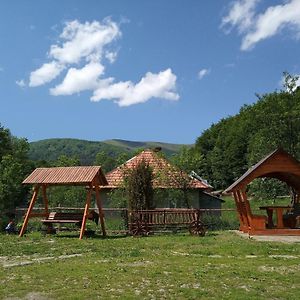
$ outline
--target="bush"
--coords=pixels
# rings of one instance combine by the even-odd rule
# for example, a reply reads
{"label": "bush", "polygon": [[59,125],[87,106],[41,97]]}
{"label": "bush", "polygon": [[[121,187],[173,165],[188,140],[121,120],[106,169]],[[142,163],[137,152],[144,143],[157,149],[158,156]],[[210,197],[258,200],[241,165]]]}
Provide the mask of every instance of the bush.
{"label": "bush", "polygon": [[208,229],[213,230],[235,230],[239,228],[239,221],[236,215],[236,212],[222,212],[222,216],[218,216],[211,214],[207,213],[202,216],[201,219],[205,224],[208,224]]}

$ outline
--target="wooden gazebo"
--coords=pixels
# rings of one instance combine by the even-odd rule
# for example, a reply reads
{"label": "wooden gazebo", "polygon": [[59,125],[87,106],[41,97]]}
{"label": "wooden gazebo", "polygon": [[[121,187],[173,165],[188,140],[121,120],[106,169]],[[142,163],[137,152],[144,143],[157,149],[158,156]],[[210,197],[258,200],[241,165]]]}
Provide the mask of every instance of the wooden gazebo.
{"label": "wooden gazebo", "polygon": [[[225,193],[232,193],[234,197],[240,222],[240,230],[253,235],[265,234],[300,235],[300,228],[296,228],[299,226],[300,216],[295,212],[295,207],[299,206],[300,192],[300,163],[293,157],[282,149],[277,149],[253,166],[243,175],[229,187],[225,191]],[[255,178],[274,178],[286,183],[294,192],[293,206],[263,206],[259,208],[266,211],[267,215],[256,215],[252,213],[249,201],[246,192],[247,185],[251,183]],[[276,212],[276,224],[273,223],[273,212]]]}
{"label": "wooden gazebo", "polygon": [[[100,166],[77,166],[75,167],[65,167],[39,168],[35,169],[23,182],[23,184],[29,184],[34,186],[34,191],[27,211],[24,220],[19,236],[23,236],[26,230],[28,222],[30,217],[40,217],[49,218],[49,213],[47,191],[47,187],[60,185],[67,186],[85,186],[87,190],[87,194],[85,202],[84,211],[82,215],[82,220],[79,220],[81,224],[80,237],[81,240],[85,232],[86,223],[91,202],[92,193],[95,192],[95,196],[97,205],[102,232],[104,237],[106,234],[104,220],[104,216],[100,197],[99,186],[103,186],[107,185],[107,181],[102,171]],[[44,212],[40,213],[33,213],[32,210],[36,201],[38,194],[41,189],[44,205]]]}

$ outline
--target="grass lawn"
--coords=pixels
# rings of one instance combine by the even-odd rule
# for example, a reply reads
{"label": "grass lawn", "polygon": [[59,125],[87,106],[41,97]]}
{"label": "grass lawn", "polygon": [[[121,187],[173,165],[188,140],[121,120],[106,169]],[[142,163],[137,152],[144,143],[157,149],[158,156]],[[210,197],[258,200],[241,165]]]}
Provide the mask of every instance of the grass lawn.
{"label": "grass lawn", "polygon": [[15,236],[0,235],[0,295],[1,299],[104,299],[116,298],[125,299],[288,299],[300,299],[300,244],[290,244],[259,242],[249,239],[244,239],[231,232],[209,232],[204,238],[194,237],[187,234],[161,235],[138,238],[129,237],[90,238],[79,241],[75,235],[42,236],[38,233],[32,233],[22,238]]}

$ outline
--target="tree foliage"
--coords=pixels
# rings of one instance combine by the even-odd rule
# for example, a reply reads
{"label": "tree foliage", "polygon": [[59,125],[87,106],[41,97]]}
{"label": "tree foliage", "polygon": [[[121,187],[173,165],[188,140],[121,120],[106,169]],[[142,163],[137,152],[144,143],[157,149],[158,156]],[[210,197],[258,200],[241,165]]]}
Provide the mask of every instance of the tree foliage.
{"label": "tree foliage", "polygon": [[[84,207],[86,195],[86,191],[85,187],[79,186],[75,187],[69,186],[52,186],[47,189],[50,206],[55,207],[55,206],[74,207]],[[75,156],[60,155],[57,160],[51,163],[51,167],[60,167],[79,166],[80,164],[79,158]]]}
{"label": "tree foliage", "polygon": [[[195,151],[203,155],[205,162],[203,172],[211,184],[216,188],[224,189],[243,174],[250,166],[257,162],[269,153],[279,147],[286,150],[297,158],[300,159],[300,89],[295,86],[297,78],[285,73],[285,77],[284,90],[274,92],[259,96],[257,102],[251,105],[245,105],[237,115],[226,118],[215,124],[205,131],[197,140],[195,146]],[[274,190],[277,183],[273,181],[265,185],[262,183],[252,186],[252,193],[272,191],[271,195],[274,195]],[[283,191],[281,187],[279,190]]]}
{"label": "tree foliage", "polygon": [[0,214],[9,211],[11,211],[18,205],[25,202],[26,196],[28,189],[21,184],[25,176],[31,172],[33,168],[33,164],[28,160],[27,155],[29,149],[29,145],[26,139],[22,139],[12,136],[9,130],[0,125]]}

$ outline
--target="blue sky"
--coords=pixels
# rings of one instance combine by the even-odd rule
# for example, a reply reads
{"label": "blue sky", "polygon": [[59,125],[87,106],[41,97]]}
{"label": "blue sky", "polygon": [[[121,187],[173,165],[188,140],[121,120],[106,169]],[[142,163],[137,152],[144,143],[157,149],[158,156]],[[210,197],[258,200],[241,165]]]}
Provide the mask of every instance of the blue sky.
{"label": "blue sky", "polygon": [[193,143],[200,134],[212,124],[224,117],[237,113],[242,105],[256,102],[255,93],[263,94],[279,89],[283,71],[300,74],[299,50],[300,42],[300,0],[280,1],[259,0],[219,1],[176,0],[158,1],[111,0],[67,1],[14,1],[0,1],[0,123],[11,130],[14,135],[27,138],[31,141],[49,138],[65,137],[99,141],[114,138],[144,141],[161,141],[175,143]]}

